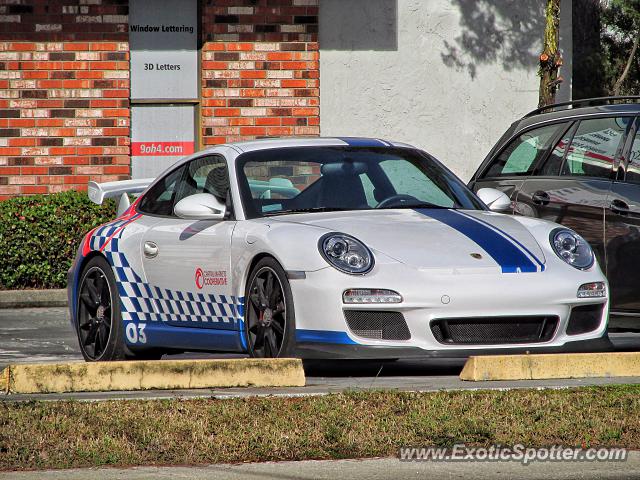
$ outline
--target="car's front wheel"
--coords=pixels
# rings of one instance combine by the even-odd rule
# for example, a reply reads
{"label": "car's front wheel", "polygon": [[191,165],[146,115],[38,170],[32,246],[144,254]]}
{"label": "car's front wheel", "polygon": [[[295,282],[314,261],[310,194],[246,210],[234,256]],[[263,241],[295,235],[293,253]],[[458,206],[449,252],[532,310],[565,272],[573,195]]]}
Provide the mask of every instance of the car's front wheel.
{"label": "car's front wheel", "polygon": [[249,277],[246,295],[245,333],[247,340],[249,353],[252,357],[271,358],[291,356],[295,351],[295,317],[291,290],[285,271],[276,260],[270,257],[265,257],[256,264]]}

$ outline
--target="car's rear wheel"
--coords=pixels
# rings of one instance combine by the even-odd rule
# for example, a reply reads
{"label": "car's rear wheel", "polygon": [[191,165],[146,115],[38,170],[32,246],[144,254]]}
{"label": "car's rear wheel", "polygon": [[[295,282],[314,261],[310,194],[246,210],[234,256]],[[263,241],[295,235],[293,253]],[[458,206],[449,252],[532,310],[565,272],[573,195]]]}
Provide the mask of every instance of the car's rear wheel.
{"label": "car's rear wheel", "polygon": [[115,281],[111,268],[103,257],[96,256],[89,260],[82,273],[78,291],[77,320],[77,333],[82,354],[87,361],[98,361],[121,360],[125,358],[125,347]]}
{"label": "car's rear wheel", "polygon": [[104,257],[96,256],[88,261],[82,272],[78,292],[78,302],[76,311],[77,333],[82,354],[86,361],[110,361],[130,359],[147,360],[158,359],[162,356],[163,352],[157,349],[146,349],[133,352],[129,350],[125,344],[123,326],[116,283],[111,267]]}
{"label": "car's rear wheel", "polygon": [[249,277],[246,299],[245,333],[247,340],[249,353],[252,357],[271,358],[291,356],[295,350],[295,319],[291,289],[285,272],[275,259],[266,256],[256,264]]}

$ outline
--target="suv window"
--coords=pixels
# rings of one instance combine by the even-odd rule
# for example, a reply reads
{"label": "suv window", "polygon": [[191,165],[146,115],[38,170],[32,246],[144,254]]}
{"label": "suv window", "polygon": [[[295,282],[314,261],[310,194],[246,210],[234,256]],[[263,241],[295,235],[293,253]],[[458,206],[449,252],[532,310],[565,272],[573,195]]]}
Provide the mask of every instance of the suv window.
{"label": "suv window", "polygon": [[225,202],[227,198],[227,194],[229,190],[229,179],[226,161],[221,156],[211,156],[207,157],[201,157],[190,161],[187,165],[187,171],[183,178],[178,184],[175,204],[186,197],[200,193],[209,193],[217,197],[220,201]]}
{"label": "suv window", "polygon": [[495,158],[483,177],[518,176],[529,175],[533,170],[538,161],[549,148],[559,127],[559,124],[555,124],[527,131],[514,140]]}
{"label": "suv window", "polygon": [[581,121],[572,140],[565,157],[560,174],[564,176],[584,176],[609,178],[614,160],[622,147],[621,142],[630,123],[631,117],[609,117]]}
{"label": "suv window", "polygon": [[138,207],[140,212],[152,215],[167,216],[172,216],[177,186],[187,166],[182,166],[168,174],[154,185],[142,198]]}

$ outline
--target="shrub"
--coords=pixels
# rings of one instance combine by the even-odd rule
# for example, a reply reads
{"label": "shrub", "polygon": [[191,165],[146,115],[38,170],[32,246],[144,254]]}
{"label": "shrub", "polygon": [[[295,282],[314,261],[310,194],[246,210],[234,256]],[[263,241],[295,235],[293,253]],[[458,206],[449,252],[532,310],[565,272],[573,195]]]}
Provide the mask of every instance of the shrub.
{"label": "shrub", "polygon": [[100,206],[93,203],[88,199],[86,192],[71,191],[55,194],[18,197],[0,201],[0,289],[45,288],[63,288],[66,284],[66,273],[72,262],[82,238],[91,229],[115,217],[115,202],[109,201]]}

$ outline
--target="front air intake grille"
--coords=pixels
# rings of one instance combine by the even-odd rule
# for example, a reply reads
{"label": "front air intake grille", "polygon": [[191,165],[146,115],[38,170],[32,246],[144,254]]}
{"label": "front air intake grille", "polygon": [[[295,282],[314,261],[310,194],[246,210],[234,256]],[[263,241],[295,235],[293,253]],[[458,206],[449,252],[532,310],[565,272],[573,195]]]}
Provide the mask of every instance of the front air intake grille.
{"label": "front air intake grille", "polygon": [[526,343],[540,343],[550,341],[553,337],[559,321],[558,316],[523,316],[521,317],[488,317],[439,319],[432,321],[430,325],[431,331],[437,341],[444,344],[490,345]]}
{"label": "front air intake grille", "polygon": [[350,330],[359,337],[382,340],[409,340],[411,337],[408,327],[402,313],[398,312],[361,310],[345,310],[344,313],[347,324]]}
{"label": "front air intake grille", "polygon": [[572,308],[567,327],[566,332],[569,335],[575,335],[590,332],[597,329],[601,323],[604,305],[605,304],[597,304],[595,305],[585,305],[574,307]]}

